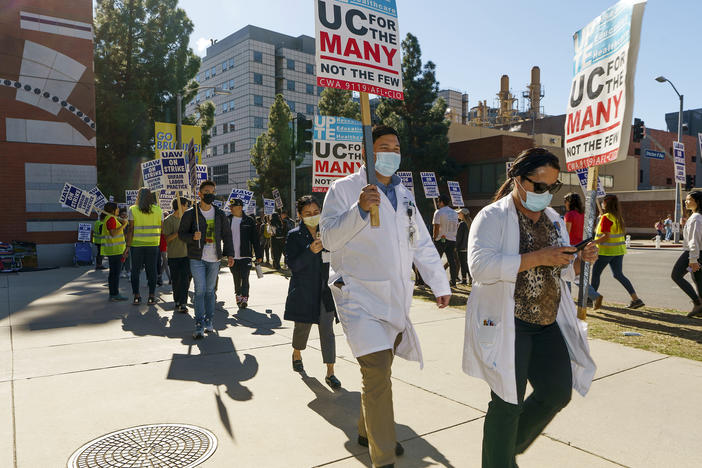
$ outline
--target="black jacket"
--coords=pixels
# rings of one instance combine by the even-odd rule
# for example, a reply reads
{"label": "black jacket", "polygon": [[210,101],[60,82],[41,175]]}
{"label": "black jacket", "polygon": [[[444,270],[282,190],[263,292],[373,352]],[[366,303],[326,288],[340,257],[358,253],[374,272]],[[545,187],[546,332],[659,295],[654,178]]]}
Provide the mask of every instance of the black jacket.
{"label": "black jacket", "polygon": [[458,227],[456,238],[456,250],[463,251],[467,250],[468,240],[468,234],[469,228],[466,222],[460,220]]}
{"label": "black jacket", "polygon": [[[263,257],[263,252],[260,244],[258,228],[254,219],[243,213],[240,228],[240,256],[244,258],[261,258]],[[231,222],[234,215],[228,215],[227,218],[229,227],[231,230]],[[255,254],[255,257],[252,254],[252,247]]]}
{"label": "black jacket", "polygon": [[[195,207],[188,209],[183,215],[181,220],[178,234],[180,239],[187,243],[188,258],[198,260],[202,260],[202,248],[205,242],[207,222],[197,203]],[[233,244],[230,225],[224,212],[215,206],[213,206],[215,213],[215,226],[214,230],[215,240],[215,246],[218,258],[225,256],[234,256]],[[193,239],[193,234],[199,230],[202,233],[198,248],[198,241]],[[195,210],[198,214],[196,223]],[[223,242],[223,249],[221,246]]]}
{"label": "black jacket", "polygon": [[322,263],[322,252],[315,254],[308,248],[314,240],[306,225],[302,224],[288,232],[285,248],[287,263],[292,273],[290,281],[284,317],[287,320],[305,323],[319,323],[321,301],[329,314],[336,311],[332,295],[328,285],[329,269],[329,263]]}

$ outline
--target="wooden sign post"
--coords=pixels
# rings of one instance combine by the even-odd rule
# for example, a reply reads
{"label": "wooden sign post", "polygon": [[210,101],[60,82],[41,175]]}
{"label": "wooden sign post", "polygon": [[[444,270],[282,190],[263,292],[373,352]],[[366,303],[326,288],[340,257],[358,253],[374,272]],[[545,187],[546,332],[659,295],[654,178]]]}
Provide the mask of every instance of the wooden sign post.
{"label": "wooden sign post", "polygon": [[[595,231],[595,224],[598,218],[597,198],[598,166],[593,166],[588,169],[588,174],[585,213],[583,238],[586,239],[593,236]],[[578,319],[585,320],[587,316],[587,302],[588,296],[587,292],[589,288],[590,281],[591,265],[588,263],[582,262],[581,267],[578,300]]]}
{"label": "wooden sign post", "polygon": [[[361,113],[361,120],[363,128],[363,138],[366,158],[367,178],[368,184],[377,185],[377,178],[375,168],[375,158],[373,148],[372,130],[369,98],[367,93],[361,91],[360,95]],[[379,206],[373,205],[370,211],[370,221],[371,227],[380,227]]]}

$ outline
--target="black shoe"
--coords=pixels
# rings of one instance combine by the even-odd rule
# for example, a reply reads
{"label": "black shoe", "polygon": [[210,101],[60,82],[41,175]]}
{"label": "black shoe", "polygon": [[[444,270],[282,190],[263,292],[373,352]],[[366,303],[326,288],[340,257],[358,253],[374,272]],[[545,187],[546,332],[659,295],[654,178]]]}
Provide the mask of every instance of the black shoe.
{"label": "black shoe", "polygon": [[163,284],[162,280],[160,279],[158,279],[156,283],[158,287],[159,286],[162,286]]}
{"label": "black shoe", "polygon": [[[369,442],[367,438],[360,435],[358,435],[357,443],[362,446],[364,447],[368,447],[369,446]],[[404,449],[402,445],[398,442],[396,444],[395,452],[396,456],[400,456],[404,454]]]}
{"label": "black shoe", "polygon": [[341,383],[336,376],[332,375],[325,378],[325,381],[329,387],[333,389],[334,390],[341,388]]}
{"label": "black shoe", "polygon": [[295,360],[293,357],[292,363],[292,367],[295,372],[304,372],[304,368],[302,360]]}
{"label": "black shoe", "polygon": [[629,306],[630,309],[637,309],[642,307],[645,305],[643,301],[640,299],[635,299],[637,300],[632,300]]}
{"label": "black shoe", "polygon": [[393,464],[389,464],[378,467],[380,468],[394,468],[395,466],[394,462]]}
{"label": "black shoe", "polygon": [[702,305],[695,305],[691,312],[687,314],[687,317],[695,317],[702,316]]}
{"label": "black shoe", "polygon": [[451,282],[450,280],[450,286],[455,288],[456,286],[456,282],[452,280]]}
{"label": "black shoe", "polygon": [[463,279],[465,280],[462,280],[460,284],[463,285],[467,285],[467,280]]}

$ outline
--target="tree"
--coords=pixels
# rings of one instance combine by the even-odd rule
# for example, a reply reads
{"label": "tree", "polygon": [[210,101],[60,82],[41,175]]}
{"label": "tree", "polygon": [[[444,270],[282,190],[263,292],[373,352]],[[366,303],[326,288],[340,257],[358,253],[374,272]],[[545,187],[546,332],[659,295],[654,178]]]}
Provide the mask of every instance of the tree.
{"label": "tree", "polygon": [[[115,195],[119,200],[124,189],[136,187],[140,178],[139,163],[154,157],[154,121],[175,121],[176,94],[182,92],[184,105],[194,98],[198,85],[193,79],[199,70],[200,60],[188,46],[193,25],[183,10],[177,7],[177,0],[97,0],[95,18],[95,46],[94,61],[96,77],[97,145],[98,178],[104,193]],[[200,123],[206,135],[209,121],[205,119]]]}
{"label": "tree", "polygon": [[[277,94],[269,112],[268,130],[257,138],[255,143],[250,152],[251,156],[251,162],[257,172],[256,178],[248,182],[249,188],[258,194],[265,195],[271,199],[272,188],[278,188],[285,206],[289,206],[290,183],[290,164],[292,149],[292,130],[291,126],[292,114],[289,107],[282,94]],[[304,159],[304,155],[297,155],[295,159],[298,166]]]}
{"label": "tree", "polygon": [[215,116],[215,105],[210,101],[204,101],[196,106],[195,111],[192,115],[183,118],[183,124],[188,125],[196,125],[202,127],[201,145],[203,149],[207,147],[211,139],[211,136],[209,130],[214,126]]}
{"label": "tree", "polygon": [[332,88],[325,88],[322,92],[320,97],[318,106],[320,115],[345,117],[357,120],[360,120],[360,105],[352,100],[352,92],[340,89]]}
{"label": "tree", "polygon": [[[404,93],[404,101],[382,98],[375,114],[381,123],[397,129],[400,136],[402,156],[401,168],[416,173],[420,171],[435,171],[442,175],[450,169],[445,167],[448,154],[448,135],[449,121],[445,118],[446,104],[444,100],[438,97],[438,82],[436,78],[436,66],[430,60],[422,67],[421,51],[419,43],[416,37],[408,33],[401,45],[403,51],[402,70]],[[429,210],[430,202],[422,198],[418,202],[425,215]]]}

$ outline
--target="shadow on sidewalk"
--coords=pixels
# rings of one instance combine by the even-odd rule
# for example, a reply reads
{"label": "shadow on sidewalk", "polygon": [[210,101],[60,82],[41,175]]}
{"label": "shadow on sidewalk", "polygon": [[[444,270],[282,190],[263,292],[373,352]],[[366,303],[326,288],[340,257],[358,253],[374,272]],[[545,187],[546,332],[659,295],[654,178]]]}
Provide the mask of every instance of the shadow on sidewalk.
{"label": "shadow on sidewalk", "polygon": [[[357,424],[360,408],[360,392],[350,392],[342,388],[336,392],[321,383],[318,379],[310,377],[303,373],[302,380],[315,395],[315,399],[309,402],[307,406],[321,416],[331,425],[344,432],[348,440],[344,445],[347,451],[360,462],[370,468],[371,464],[367,449],[357,444],[358,430]],[[438,465],[449,468],[454,468],[449,460],[435,447],[424,439],[408,426],[396,423],[396,430],[399,441],[404,442],[406,453],[398,459],[397,465],[408,468],[424,468]]]}
{"label": "shadow on sidewalk", "polygon": [[[605,306],[598,311],[592,312],[593,316],[600,320],[625,326],[647,330],[696,342],[697,343],[702,343],[702,320],[694,318],[689,318],[683,315],[649,310],[641,309],[634,310],[626,308],[621,308],[609,306]],[[671,325],[664,324],[669,322]]]}

